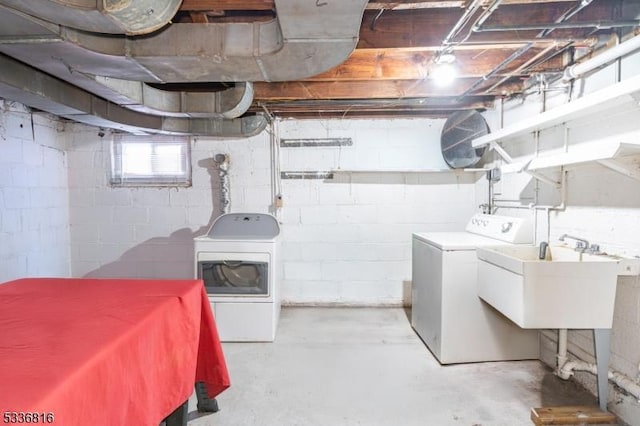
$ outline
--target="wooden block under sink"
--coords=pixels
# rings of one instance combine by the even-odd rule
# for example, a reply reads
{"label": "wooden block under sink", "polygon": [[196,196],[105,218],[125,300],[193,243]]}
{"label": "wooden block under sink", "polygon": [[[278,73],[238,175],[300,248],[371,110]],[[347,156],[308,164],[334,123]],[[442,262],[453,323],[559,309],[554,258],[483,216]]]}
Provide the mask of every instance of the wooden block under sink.
{"label": "wooden block under sink", "polygon": [[540,407],[531,409],[531,419],[535,425],[591,425],[598,424],[602,425],[617,424],[616,416],[610,413],[601,411],[597,406],[560,406],[558,407]]}

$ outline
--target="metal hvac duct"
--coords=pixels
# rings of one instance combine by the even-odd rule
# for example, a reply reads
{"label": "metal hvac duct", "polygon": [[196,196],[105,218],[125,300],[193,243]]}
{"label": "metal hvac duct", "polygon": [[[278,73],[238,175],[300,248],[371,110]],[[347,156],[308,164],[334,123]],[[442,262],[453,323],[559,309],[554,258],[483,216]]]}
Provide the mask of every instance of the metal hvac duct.
{"label": "metal hvac duct", "polygon": [[182,0],[0,0],[0,4],[53,23],[90,32],[133,35],[150,33],[168,24],[180,7]]}
{"label": "metal hvac duct", "polygon": [[[0,52],[107,100],[132,110],[167,117],[236,117],[244,113],[252,101],[252,87],[243,83],[235,88],[216,93],[172,93],[152,88],[144,83],[239,82],[299,80],[319,74],[342,63],[351,53],[357,44],[360,25],[367,0],[346,0],[330,2],[275,0],[277,19],[267,22],[216,24],[174,24],[143,36],[126,35],[139,31],[131,28],[119,32],[124,34],[101,34],[109,28],[80,26],[76,19],[59,13],[61,7],[78,6],[89,0],[62,1],[54,0],[38,1],[0,0]],[[169,7],[166,0],[119,3],[112,0],[103,0],[94,10],[105,10],[104,5],[126,4],[134,18],[144,21],[139,12],[145,7]]]}
{"label": "metal hvac duct", "polygon": [[180,118],[164,117],[146,114],[127,109],[89,93],[79,88],[20,63],[4,55],[0,55],[0,97],[17,101],[29,106],[66,118],[100,127],[107,127],[134,133],[149,133],[182,134],[221,137],[246,138],[260,133],[267,125],[266,117],[260,115],[231,119]]}
{"label": "metal hvac duct", "polygon": [[284,81],[297,80],[319,74],[342,63],[351,53],[357,44],[361,20],[367,0],[346,0],[330,2],[275,0],[278,18],[268,22],[213,24],[200,24],[176,23],[152,34],[136,37],[90,33],[48,23],[7,8],[0,9],[0,51],[52,74],[61,67],[71,68],[80,72],[128,80],[163,83],[174,82]]}
{"label": "metal hvac duct", "polygon": [[100,76],[92,76],[95,82],[103,86],[104,90],[100,91],[100,95],[113,102],[130,109],[149,114],[178,117],[227,118],[235,118],[240,116],[248,110],[253,100],[253,84],[249,82],[237,83],[232,87],[216,92],[200,92],[168,91],[155,88],[143,82],[123,80]]}

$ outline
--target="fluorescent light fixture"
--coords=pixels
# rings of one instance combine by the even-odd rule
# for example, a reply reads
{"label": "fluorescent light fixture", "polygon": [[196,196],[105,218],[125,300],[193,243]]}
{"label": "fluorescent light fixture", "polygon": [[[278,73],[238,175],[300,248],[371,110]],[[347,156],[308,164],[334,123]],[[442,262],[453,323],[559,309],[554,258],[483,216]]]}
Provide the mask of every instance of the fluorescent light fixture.
{"label": "fluorescent light fixture", "polygon": [[438,57],[432,70],[429,76],[434,82],[438,86],[442,87],[447,86],[453,83],[457,77],[458,73],[457,68],[454,64],[456,57],[452,54],[443,54]]}

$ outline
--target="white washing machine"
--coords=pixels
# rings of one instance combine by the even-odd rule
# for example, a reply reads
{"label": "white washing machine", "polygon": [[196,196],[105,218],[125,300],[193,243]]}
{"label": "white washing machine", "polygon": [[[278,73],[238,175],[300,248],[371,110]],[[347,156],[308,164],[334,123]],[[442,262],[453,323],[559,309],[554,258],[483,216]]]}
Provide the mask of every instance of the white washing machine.
{"label": "white washing machine", "polygon": [[494,215],[477,214],[470,219],[465,232],[436,232],[414,233],[412,243],[412,304],[411,325],[441,364],[511,360],[537,359],[539,355],[538,330],[523,330],[479,298],[477,286],[477,263],[476,247],[532,243],[532,229],[530,220]]}
{"label": "white washing machine", "polygon": [[278,289],[282,268],[279,251],[279,240],[280,228],[276,218],[268,214],[256,213],[228,213],[217,218],[206,236],[194,238],[196,277],[203,280],[209,297],[221,340],[228,342],[269,342],[275,339],[281,304]]}

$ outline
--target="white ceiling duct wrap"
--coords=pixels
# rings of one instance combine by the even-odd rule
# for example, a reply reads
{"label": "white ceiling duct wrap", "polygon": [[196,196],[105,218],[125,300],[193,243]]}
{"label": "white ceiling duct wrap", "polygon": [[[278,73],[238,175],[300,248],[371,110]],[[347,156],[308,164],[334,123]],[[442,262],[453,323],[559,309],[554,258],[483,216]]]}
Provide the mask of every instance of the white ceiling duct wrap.
{"label": "white ceiling duct wrap", "polygon": [[156,30],[168,24],[180,7],[182,0],[0,0],[0,4],[53,23],[90,32],[133,35],[138,34],[145,34]]}

